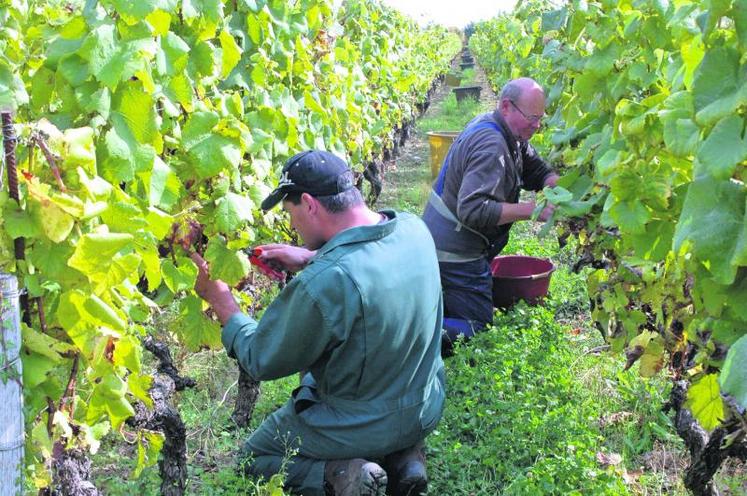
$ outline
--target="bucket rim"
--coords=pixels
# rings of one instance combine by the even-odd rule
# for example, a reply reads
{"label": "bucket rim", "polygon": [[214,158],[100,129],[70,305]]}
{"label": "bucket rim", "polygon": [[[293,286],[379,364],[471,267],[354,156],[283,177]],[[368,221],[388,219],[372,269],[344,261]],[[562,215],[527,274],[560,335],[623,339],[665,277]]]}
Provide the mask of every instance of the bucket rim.
{"label": "bucket rim", "polygon": [[441,137],[452,138],[457,136],[462,132],[460,131],[429,131],[425,133],[428,136]]}
{"label": "bucket rim", "polygon": [[[512,280],[534,280],[546,278],[552,274],[557,268],[557,267],[552,260],[545,258],[535,257],[527,255],[498,255],[491,260],[491,276],[493,279]],[[495,261],[506,258],[529,259],[539,260],[550,264],[550,269],[541,273],[519,276],[506,276],[494,275],[492,266]]]}
{"label": "bucket rim", "polygon": [[535,274],[524,276],[508,276],[492,275],[492,279],[513,280],[531,280],[542,279],[547,277],[551,275],[556,269],[553,263],[553,267],[549,270],[545,272],[539,274]]}

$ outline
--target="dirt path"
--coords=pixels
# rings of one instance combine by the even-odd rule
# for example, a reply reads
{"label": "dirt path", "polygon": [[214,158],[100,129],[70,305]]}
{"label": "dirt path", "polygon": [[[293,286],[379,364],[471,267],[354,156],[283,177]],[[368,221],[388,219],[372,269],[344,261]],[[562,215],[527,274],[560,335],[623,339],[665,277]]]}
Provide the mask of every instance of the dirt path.
{"label": "dirt path", "polygon": [[[401,211],[406,211],[421,215],[432,183],[430,163],[430,150],[427,134],[420,129],[416,126],[416,130],[401,150],[399,156],[385,164],[383,174],[383,187],[382,192],[375,206],[378,209],[391,208]],[[478,85],[482,87],[480,101],[483,108],[494,108],[497,97],[490,86],[484,71],[476,64],[475,69],[475,81],[470,86]],[[452,91],[451,87],[442,82],[438,86],[432,98],[429,108],[418,121],[423,118],[436,116],[442,113],[443,102]],[[452,67],[458,68],[460,56],[452,62]]]}

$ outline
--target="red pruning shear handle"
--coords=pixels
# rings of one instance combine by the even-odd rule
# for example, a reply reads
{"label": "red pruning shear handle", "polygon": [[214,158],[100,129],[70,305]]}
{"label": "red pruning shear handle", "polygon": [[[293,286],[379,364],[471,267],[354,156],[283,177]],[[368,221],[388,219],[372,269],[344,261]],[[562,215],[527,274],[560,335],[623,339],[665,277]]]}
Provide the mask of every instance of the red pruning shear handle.
{"label": "red pruning shear handle", "polygon": [[263,252],[261,248],[254,248],[249,258],[251,264],[257,267],[265,275],[277,281],[284,282],[286,279],[285,273],[275,268],[260,258]]}

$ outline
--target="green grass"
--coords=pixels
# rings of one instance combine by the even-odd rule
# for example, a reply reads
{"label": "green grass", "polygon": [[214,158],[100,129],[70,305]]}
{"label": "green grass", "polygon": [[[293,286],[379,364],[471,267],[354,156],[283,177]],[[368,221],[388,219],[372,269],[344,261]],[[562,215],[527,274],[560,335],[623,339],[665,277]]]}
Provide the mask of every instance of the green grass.
{"label": "green grass", "polygon": [[382,193],[375,206],[376,209],[392,209],[402,212],[408,212],[418,215],[422,214],[423,209],[430,191],[432,182],[428,148],[426,144],[416,157],[399,157],[396,170],[387,171],[386,182]]}
{"label": "green grass", "polygon": [[422,214],[423,206],[426,202],[431,189],[430,179],[430,175],[425,175],[422,180],[411,184],[396,202],[395,209],[399,211],[409,212],[418,215]]}
{"label": "green grass", "polygon": [[[433,494],[658,494],[664,474],[652,474],[628,485],[623,480],[623,473],[635,471],[642,463],[642,456],[663,445],[681,449],[668,418],[660,412],[668,391],[666,377],[642,382],[635,371],[623,372],[621,357],[587,354],[589,350],[603,344],[600,336],[588,323],[584,274],[572,274],[569,269],[572,247],[560,250],[553,238],[538,239],[533,223],[518,223],[512,231],[512,238],[505,252],[552,258],[558,267],[552,277],[550,291],[544,307],[529,307],[522,304],[505,313],[497,312],[493,328],[479,335],[447,362],[449,399],[443,421],[428,440]],[[603,467],[597,460],[598,454],[621,454],[621,464]],[[669,494],[685,495],[679,479],[665,478]]]}
{"label": "green grass", "polygon": [[466,86],[471,84],[475,82],[475,76],[476,76],[474,68],[469,68],[463,70],[461,74],[461,86]]}
{"label": "green grass", "polygon": [[444,100],[440,111],[431,116],[423,118],[418,121],[417,127],[418,131],[425,133],[431,131],[461,131],[470,120],[479,114],[490,110],[489,106],[473,99],[467,99],[457,103],[454,93],[450,93]]}
{"label": "green grass", "polygon": [[589,422],[597,412],[593,399],[583,392],[567,365],[574,355],[551,311],[541,307],[530,308],[523,305],[508,313],[497,315],[492,329],[479,335],[447,362],[448,389],[450,396],[444,418],[436,433],[428,440],[434,494],[470,494],[479,495],[510,494],[625,494],[625,487],[614,471],[599,469],[594,455],[602,446],[601,438]]}
{"label": "green grass", "polygon": [[[593,400],[594,408],[588,411],[590,423],[602,442],[596,447],[600,452],[620,454],[622,462],[616,469],[620,474],[629,472],[634,473],[642,466],[647,456],[668,454],[681,463],[685,448],[674,431],[671,420],[661,411],[669,395],[670,381],[664,374],[651,379],[639,378],[637,368],[623,372],[624,356],[607,353],[589,353],[605,344],[599,333],[592,325],[588,313],[588,297],[585,287],[586,271],[576,275],[569,270],[575,260],[573,239],[563,250],[559,248],[554,232],[542,239],[537,237],[538,225],[530,222],[522,222],[513,226],[511,239],[504,253],[516,253],[552,259],[558,269],[552,275],[549,293],[545,306],[553,313],[555,322],[560,328],[563,340],[559,347],[567,350],[564,373],[570,374],[582,394],[575,402],[577,410],[583,410],[582,397]],[[667,494],[687,495],[675,466],[665,470],[649,472],[634,480],[627,489],[633,494],[659,494],[665,486]]]}

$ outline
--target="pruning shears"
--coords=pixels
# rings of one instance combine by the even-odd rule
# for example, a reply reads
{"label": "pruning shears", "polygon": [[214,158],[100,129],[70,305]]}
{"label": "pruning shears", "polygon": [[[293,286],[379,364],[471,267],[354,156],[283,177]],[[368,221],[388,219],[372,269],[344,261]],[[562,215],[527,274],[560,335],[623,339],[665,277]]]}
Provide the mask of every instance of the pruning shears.
{"label": "pruning shears", "polygon": [[281,270],[274,267],[269,263],[264,261],[260,258],[264,251],[260,248],[253,248],[249,257],[250,263],[258,268],[265,275],[274,280],[281,282],[285,282],[286,278],[286,274]]}

